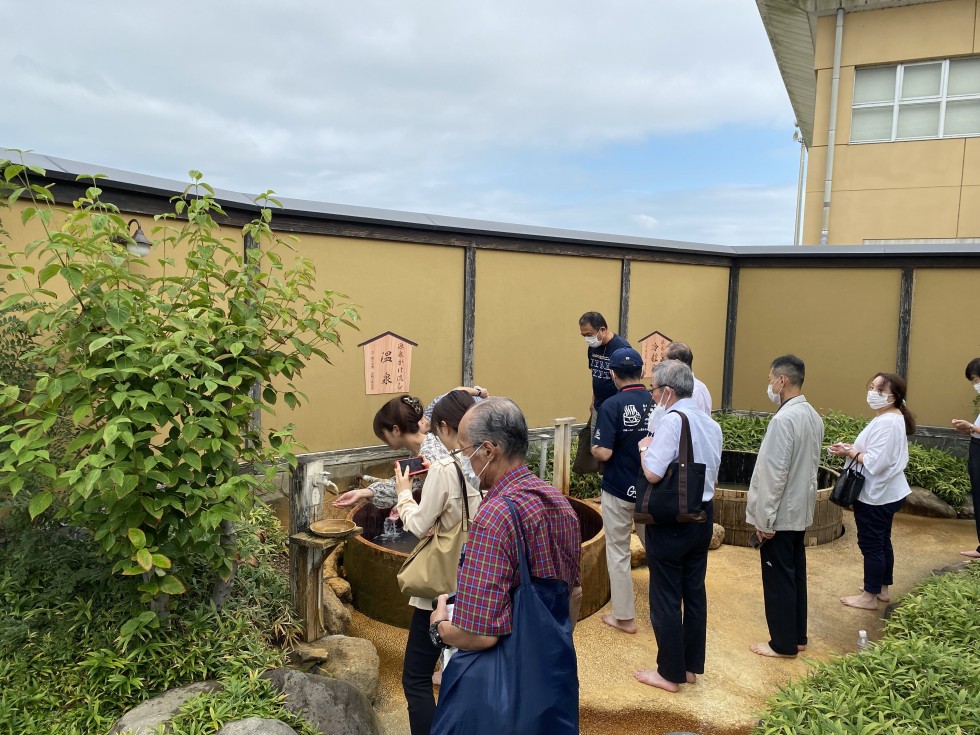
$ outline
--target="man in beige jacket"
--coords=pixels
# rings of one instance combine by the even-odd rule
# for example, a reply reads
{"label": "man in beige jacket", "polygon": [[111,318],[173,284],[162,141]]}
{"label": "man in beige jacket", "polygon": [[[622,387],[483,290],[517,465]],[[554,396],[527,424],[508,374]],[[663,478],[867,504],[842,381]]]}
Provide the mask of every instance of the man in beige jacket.
{"label": "man in beige jacket", "polygon": [[749,490],[746,517],[747,523],[754,526],[759,542],[766,618],[771,638],[769,642],[752,644],[749,648],[760,656],[794,657],[807,645],[807,592],[804,534],[812,523],[817,487],[817,475],[824,432],[823,421],[801,392],[806,370],[803,361],[791,354],[776,358],[771,365],[768,391],[771,401],[780,404],[768,427],[760,448]]}

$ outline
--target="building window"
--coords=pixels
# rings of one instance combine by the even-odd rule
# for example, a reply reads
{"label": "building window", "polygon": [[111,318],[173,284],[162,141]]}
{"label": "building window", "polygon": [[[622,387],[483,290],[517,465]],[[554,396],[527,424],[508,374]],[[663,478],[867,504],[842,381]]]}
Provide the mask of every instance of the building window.
{"label": "building window", "polygon": [[980,57],[967,58],[856,69],[850,140],[855,143],[955,137],[980,135]]}

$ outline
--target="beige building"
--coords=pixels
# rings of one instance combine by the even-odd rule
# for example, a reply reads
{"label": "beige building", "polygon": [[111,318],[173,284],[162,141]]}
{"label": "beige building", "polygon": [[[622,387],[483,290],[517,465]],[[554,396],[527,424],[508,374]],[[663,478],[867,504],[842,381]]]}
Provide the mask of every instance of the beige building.
{"label": "beige building", "polygon": [[980,4],[977,0],[756,0],[809,153],[802,240],[804,244],[886,244],[907,242],[976,245],[980,240]]}

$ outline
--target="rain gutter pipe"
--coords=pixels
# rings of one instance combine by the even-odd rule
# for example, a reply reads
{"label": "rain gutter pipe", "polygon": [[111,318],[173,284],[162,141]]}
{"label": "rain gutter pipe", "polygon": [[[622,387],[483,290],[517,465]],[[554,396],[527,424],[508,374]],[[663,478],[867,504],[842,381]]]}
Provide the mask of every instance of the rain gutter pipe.
{"label": "rain gutter pipe", "polygon": [[827,145],[827,158],[820,244],[825,246],[828,242],[831,197],[836,130],[836,124],[838,112],[838,99],[843,25],[844,11],[842,6],[836,10],[836,22],[833,73]]}

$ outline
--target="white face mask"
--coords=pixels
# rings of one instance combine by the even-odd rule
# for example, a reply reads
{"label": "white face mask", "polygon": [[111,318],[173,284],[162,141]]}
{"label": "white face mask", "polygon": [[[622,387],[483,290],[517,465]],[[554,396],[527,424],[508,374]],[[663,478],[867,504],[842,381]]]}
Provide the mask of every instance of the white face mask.
{"label": "white face mask", "polygon": [[649,417],[647,430],[650,434],[654,434],[666,414],[666,410],[663,405],[657,404],[654,408]]}
{"label": "white face mask", "polygon": [[773,390],[772,384],[771,383],[767,385],[767,394],[770,401],[778,405],[781,401],[779,394]]}
{"label": "white face mask", "polygon": [[584,339],[588,347],[593,348],[600,346],[601,342],[598,336],[588,336],[583,338]]}
{"label": "white face mask", "polygon": [[461,468],[467,482],[476,489],[480,489],[480,477],[485,470],[489,465],[489,461],[479,473],[476,473],[471,462],[472,457],[480,450],[478,446],[470,456],[466,456],[461,453],[459,456]]}
{"label": "white face mask", "polygon": [[979,395],[980,393],[980,382],[976,382],[978,383],[974,383],[973,386],[975,390]]}
{"label": "white face mask", "polygon": [[882,394],[874,390],[869,390],[867,396],[867,403],[872,409],[877,410],[887,406],[893,402],[893,396]]}

